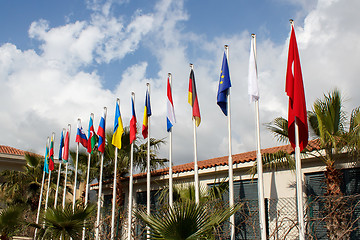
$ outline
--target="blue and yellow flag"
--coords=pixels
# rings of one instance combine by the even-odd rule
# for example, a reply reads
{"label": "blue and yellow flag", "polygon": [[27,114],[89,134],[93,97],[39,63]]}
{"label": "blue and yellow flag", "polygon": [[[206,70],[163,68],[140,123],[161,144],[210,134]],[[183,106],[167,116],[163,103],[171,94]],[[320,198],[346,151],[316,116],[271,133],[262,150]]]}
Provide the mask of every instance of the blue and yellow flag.
{"label": "blue and yellow flag", "polygon": [[[47,142],[46,147],[45,155],[44,164],[44,171],[47,173],[49,173],[49,146]],[[49,139],[48,140],[49,142]]]}
{"label": "blue and yellow flag", "polygon": [[219,83],[217,98],[217,103],[225,115],[227,116],[227,97],[229,93],[229,88],[231,87],[231,83],[230,78],[228,65],[226,53],[224,52],[223,60],[222,65]]}
{"label": "blue and yellow flag", "polygon": [[119,149],[121,149],[122,143],[122,136],[124,132],[121,116],[120,111],[119,104],[117,101],[116,104],[115,116],[114,125],[114,130],[112,140],[112,144]]}

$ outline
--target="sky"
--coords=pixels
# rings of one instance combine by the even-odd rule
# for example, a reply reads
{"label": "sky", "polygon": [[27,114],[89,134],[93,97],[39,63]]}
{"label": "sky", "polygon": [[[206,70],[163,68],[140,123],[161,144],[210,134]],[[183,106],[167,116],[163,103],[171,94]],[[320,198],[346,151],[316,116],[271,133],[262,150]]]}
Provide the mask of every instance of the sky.
{"label": "sky", "polygon": [[[57,153],[61,130],[70,123],[72,127],[71,148],[75,149],[75,138],[77,119],[81,118],[83,127],[87,133],[90,112],[95,114],[94,124],[97,129],[103,109],[107,107],[106,130],[112,132],[116,98],[120,98],[120,108],[124,126],[129,125],[131,115],[131,91],[135,92],[135,104],[139,130],[142,123],[146,86],[149,81],[152,112],[150,123],[151,137],[168,140],[166,128],[166,84],[168,72],[173,74],[173,98],[177,123],[173,128],[173,165],[191,162],[194,158],[191,108],[187,101],[189,74],[189,63],[193,63],[202,122],[197,129],[197,151],[198,161],[228,155],[228,141],[227,120],[216,103],[217,90],[225,44],[229,46],[229,66],[231,82],[231,104],[232,150],[233,154],[255,150],[255,104],[250,104],[247,92],[247,82],[251,34],[255,33],[257,37],[257,59],[259,78],[260,100],[261,147],[266,148],[280,145],[264,125],[279,116],[287,117],[288,99],[284,91],[290,29],[289,18],[294,19],[308,110],[312,109],[314,101],[336,88],[341,91],[344,102],[344,110],[348,113],[360,104],[360,66],[360,30],[357,23],[360,0],[259,0],[255,1],[175,0],[74,0],[52,1],[40,0],[28,1],[24,0],[14,1],[0,1],[0,139],[0,144],[44,154],[47,137],[55,131],[55,150]],[[169,147],[166,143],[159,151],[159,157],[168,157]],[[138,142],[144,142],[140,134]]]}

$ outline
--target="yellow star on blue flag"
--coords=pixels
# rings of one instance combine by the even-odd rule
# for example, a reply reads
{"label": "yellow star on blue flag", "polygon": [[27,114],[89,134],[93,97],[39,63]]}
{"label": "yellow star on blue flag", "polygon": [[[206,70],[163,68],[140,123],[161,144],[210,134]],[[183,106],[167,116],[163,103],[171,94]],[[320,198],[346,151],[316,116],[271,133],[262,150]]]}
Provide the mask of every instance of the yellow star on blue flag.
{"label": "yellow star on blue flag", "polygon": [[228,65],[226,53],[224,52],[223,60],[222,65],[220,77],[218,90],[217,97],[217,103],[225,115],[227,116],[227,97],[229,93],[229,88],[231,87],[231,83],[230,78]]}

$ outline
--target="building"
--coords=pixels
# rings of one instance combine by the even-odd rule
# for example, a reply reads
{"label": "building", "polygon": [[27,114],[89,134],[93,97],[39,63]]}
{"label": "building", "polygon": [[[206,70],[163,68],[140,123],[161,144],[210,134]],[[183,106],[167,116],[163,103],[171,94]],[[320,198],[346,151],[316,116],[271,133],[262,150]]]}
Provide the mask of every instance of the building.
{"label": "building", "polygon": [[[274,170],[264,170],[264,191],[267,216],[267,232],[271,239],[297,239],[298,233],[296,227],[297,216],[296,199],[296,180],[295,171],[287,168],[282,168]],[[250,173],[250,169],[254,167],[256,160],[256,151],[252,151],[233,155],[234,189],[234,200],[246,202],[245,211],[249,218],[242,220],[242,216],[237,216],[237,239],[259,239],[258,195],[257,176]],[[325,192],[325,175],[326,165],[318,158],[320,150],[317,140],[312,140],[307,147],[312,153],[302,156],[302,176],[305,184],[303,196],[307,205],[306,217],[313,216],[320,213],[321,206],[316,202],[310,203],[314,198],[323,196]],[[198,162],[200,186],[211,186],[228,177],[228,155]],[[345,152],[336,163],[336,168],[343,170],[343,192],[347,195],[360,194],[360,170],[358,161],[349,160]],[[188,163],[173,167],[173,178],[174,184],[185,184],[194,182],[194,163]],[[168,185],[168,168],[156,170],[151,173],[151,189],[152,201],[156,201],[156,193],[163,188]],[[135,204],[146,204],[146,173],[135,174],[133,184],[134,188],[133,197]],[[294,151],[290,145],[285,145],[261,150],[262,155],[283,151],[293,155]],[[111,205],[112,193],[112,180],[103,184],[104,205]],[[323,222],[321,226],[314,227],[314,233],[318,239],[327,239],[325,226]],[[122,178],[122,183],[124,187],[126,206],[128,198],[128,178]],[[360,233],[358,229],[352,239],[358,239]],[[91,189],[96,190],[98,184],[92,184]],[[355,226],[360,225],[357,221]],[[360,212],[360,207],[356,211]]]}
{"label": "building", "polygon": [[0,146],[0,171],[7,170],[11,170],[22,171],[26,163],[25,156],[26,151],[20,150],[12,147],[1,145]]}

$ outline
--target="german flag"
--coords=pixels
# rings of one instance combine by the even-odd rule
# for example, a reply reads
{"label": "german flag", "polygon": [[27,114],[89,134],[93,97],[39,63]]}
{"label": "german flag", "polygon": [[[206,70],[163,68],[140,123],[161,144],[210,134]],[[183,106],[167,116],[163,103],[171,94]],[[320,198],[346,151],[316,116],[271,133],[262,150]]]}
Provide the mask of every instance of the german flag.
{"label": "german flag", "polygon": [[193,69],[191,69],[189,80],[189,84],[188,101],[189,103],[192,107],[192,116],[195,120],[197,128],[200,125],[201,119],[199,105],[197,96],[195,78]]}

